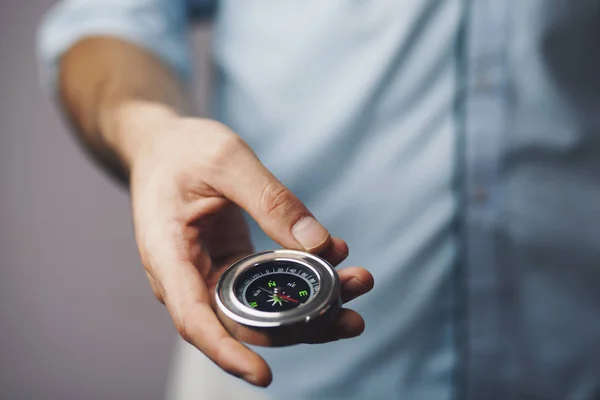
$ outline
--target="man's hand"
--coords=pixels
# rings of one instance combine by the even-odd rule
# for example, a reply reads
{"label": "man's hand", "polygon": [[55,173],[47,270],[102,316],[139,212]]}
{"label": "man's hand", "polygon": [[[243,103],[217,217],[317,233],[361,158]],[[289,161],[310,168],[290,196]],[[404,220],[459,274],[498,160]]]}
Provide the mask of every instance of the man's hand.
{"label": "man's hand", "polygon": [[[226,127],[214,121],[195,119],[184,119],[168,114],[158,118],[137,114],[130,109],[130,117],[153,122],[141,135],[127,134],[128,138],[138,137],[135,148],[131,153],[131,175],[130,180],[136,237],[143,263],[156,297],[166,305],[181,336],[205,354],[224,370],[257,385],[264,386],[271,381],[271,372],[263,359],[229,334],[214,313],[214,287],[219,276],[228,265],[253,251],[248,231],[240,207],[250,214],[268,235],[285,248],[304,250],[320,254],[335,266],[347,256],[348,248],[342,240],[331,237],[325,228],[319,224],[306,207],[267,170],[243,141]],[[355,267],[339,270],[343,301],[347,301],[369,291],[373,285],[372,276],[364,269]],[[318,341],[325,342],[359,335],[364,330],[364,321],[356,312],[344,309],[336,325]]]}
{"label": "man's hand", "polygon": [[[267,386],[271,379],[270,369],[262,358],[233,337],[223,326],[214,312],[214,285],[225,266],[253,251],[241,209],[249,213],[269,236],[284,247],[317,253],[335,265],[346,257],[348,250],[343,240],[331,237],[297,198],[291,193],[264,167],[246,144],[225,126],[210,120],[182,118],[190,109],[180,83],[167,67],[152,55],[133,44],[111,37],[90,37],[74,45],[61,60],[58,91],[65,111],[83,145],[105,168],[130,185],[135,231],[141,258],[154,293],[167,307],[179,333],[226,371],[259,386]],[[365,269],[355,267],[339,270],[344,303],[368,291],[373,287],[373,278]],[[359,335],[364,328],[363,318],[355,312],[344,309],[333,329],[314,341],[323,342]]]}

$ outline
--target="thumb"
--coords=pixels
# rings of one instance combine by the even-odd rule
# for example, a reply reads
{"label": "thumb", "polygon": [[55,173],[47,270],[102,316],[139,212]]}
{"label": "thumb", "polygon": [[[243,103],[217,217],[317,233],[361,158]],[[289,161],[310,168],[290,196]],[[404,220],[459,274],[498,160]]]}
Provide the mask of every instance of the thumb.
{"label": "thumb", "polygon": [[246,148],[236,151],[236,157],[230,157],[219,173],[219,178],[216,186],[221,193],[241,207],[253,217],[268,236],[284,247],[318,253],[328,248],[331,243],[331,237],[326,228],[322,226],[299,199],[279,181],[275,177],[257,158],[247,145],[240,141],[240,146]]}

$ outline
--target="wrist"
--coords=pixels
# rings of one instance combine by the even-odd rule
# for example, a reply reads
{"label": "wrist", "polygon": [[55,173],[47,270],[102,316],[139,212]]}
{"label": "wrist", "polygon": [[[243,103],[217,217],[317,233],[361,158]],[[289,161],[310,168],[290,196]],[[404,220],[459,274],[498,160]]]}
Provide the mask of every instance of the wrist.
{"label": "wrist", "polygon": [[106,144],[116,155],[120,160],[124,168],[130,171],[135,161],[144,150],[148,148],[158,135],[168,129],[180,116],[176,110],[164,104],[136,99],[121,102],[105,110],[101,113],[99,122],[102,135]]}

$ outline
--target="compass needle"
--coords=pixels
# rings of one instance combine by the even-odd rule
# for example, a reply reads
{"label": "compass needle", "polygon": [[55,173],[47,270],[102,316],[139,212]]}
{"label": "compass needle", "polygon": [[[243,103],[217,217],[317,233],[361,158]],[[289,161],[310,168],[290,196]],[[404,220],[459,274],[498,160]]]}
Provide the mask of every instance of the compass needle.
{"label": "compass needle", "polygon": [[275,304],[279,304],[281,307],[283,304],[280,297],[278,296],[273,295],[267,302],[271,302],[272,303],[271,306],[275,306]]}
{"label": "compass needle", "polygon": [[283,294],[282,294],[278,296],[286,301],[290,301],[295,303],[299,303],[299,300],[297,300],[293,298]]}
{"label": "compass needle", "polygon": [[266,292],[266,293],[270,293],[268,294],[273,295],[273,291],[268,289],[266,289],[262,287],[258,286],[258,288]]}

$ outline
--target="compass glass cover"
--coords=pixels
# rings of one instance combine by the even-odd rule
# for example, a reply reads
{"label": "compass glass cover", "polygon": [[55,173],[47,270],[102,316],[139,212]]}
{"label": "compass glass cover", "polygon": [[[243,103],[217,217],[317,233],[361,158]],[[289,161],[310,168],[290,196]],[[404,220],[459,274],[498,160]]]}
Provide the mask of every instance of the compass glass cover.
{"label": "compass glass cover", "polygon": [[312,269],[300,263],[283,260],[276,260],[255,265],[249,268],[237,278],[234,284],[235,295],[240,302],[246,306],[264,312],[280,312],[300,307],[313,297],[319,289],[319,279]]}

